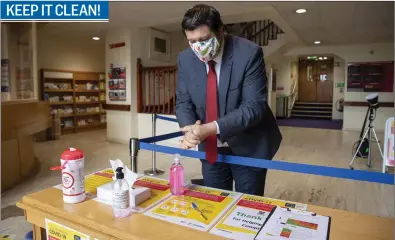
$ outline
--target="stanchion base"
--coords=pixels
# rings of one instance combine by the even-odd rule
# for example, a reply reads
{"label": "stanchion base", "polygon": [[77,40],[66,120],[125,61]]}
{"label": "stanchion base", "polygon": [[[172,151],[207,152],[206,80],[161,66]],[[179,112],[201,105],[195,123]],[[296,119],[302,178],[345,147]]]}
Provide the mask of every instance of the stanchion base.
{"label": "stanchion base", "polygon": [[149,170],[145,170],[144,173],[145,175],[154,176],[161,175],[165,173],[163,170],[157,169],[147,169]]}

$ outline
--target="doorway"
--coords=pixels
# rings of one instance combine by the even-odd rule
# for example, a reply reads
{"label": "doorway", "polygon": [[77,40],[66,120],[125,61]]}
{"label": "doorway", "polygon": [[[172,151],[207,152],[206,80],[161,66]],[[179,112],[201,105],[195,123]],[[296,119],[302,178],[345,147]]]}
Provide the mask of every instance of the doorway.
{"label": "doorway", "polygon": [[300,102],[325,103],[332,103],[333,93],[333,59],[329,59],[321,60],[319,58],[310,60],[302,58],[299,61],[299,73],[298,90],[299,92],[298,97]]}

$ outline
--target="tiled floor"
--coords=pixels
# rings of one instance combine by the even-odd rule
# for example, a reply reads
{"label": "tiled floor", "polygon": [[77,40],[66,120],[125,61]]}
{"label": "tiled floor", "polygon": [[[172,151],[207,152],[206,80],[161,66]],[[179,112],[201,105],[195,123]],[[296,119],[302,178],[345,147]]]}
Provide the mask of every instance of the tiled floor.
{"label": "tiled floor", "polygon": [[[277,171],[269,171],[266,182],[265,196],[311,204],[388,217],[394,217],[394,187],[385,185],[294,173]],[[127,145],[106,142],[106,130],[89,132],[62,136],[61,140],[50,142],[36,143],[35,148],[36,155],[41,163],[41,170],[36,176],[22,183],[11,190],[2,194],[2,218],[0,233],[15,235],[13,239],[23,239],[24,234],[32,228],[24,219],[22,211],[15,207],[15,203],[23,196],[57,184],[61,181],[59,172],[48,171],[48,167],[57,165],[62,151],[69,147],[79,147],[86,153],[85,168],[87,174],[110,166],[108,159],[120,159],[127,163],[129,162]],[[351,149],[353,144],[358,138],[359,133],[335,130],[281,127],[284,139],[275,159],[285,161],[347,168],[351,157]],[[197,159],[184,158],[182,162],[185,168],[185,179],[201,178],[200,163]],[[149,168],[151,164],[151,152],[140,151],[138,159],[139,172]],[[166,170],[171,166],[173,156],[157,153],[157,166]],[[378,151],[375,150],[372,170],[378,171],[381,167],[381,161],[378,157]],[[356,169],[367,169],[365,160],[360,159],[356,161],[354,165]],[[381,133],[378,138],[383,138]],[[163,177],[167,177],[166,173]]]}

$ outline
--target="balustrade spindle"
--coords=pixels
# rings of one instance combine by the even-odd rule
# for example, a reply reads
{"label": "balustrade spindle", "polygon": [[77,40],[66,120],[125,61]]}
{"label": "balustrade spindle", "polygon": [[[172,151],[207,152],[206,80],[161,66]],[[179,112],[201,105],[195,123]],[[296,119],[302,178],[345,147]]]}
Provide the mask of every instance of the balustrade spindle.
{"label": "balustrade spindle", "polygon": [[167,100],[168,104],[168,109],[167,113],[170,114],[170,91],[171,93],[170,89],[171,85],[170,80],[171,82],[170,78],[170,74],[171,76],[172,71],[169,71],[168,74],[168,85],[169,83],[167,90],[168,88],[168,102]]}

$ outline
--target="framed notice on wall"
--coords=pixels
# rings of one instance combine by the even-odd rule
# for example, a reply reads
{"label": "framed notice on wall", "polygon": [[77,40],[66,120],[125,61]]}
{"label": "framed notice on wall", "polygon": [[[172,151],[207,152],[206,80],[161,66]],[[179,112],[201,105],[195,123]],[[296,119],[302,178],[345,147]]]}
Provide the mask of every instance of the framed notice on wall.
{"label": "framed notice on wall", "polygon": [[10,92],[10,70],[9,59],[1,59],[1,92]]}
{"label": "framed notice on wall", "polygon": [[394,62],[374,62],[352,63],[348,63],[347,89],[348,92],[393,92],[394,82]]}
{"label": "framed notice on wall", "polygon": [[126,101],[126,66],[123,64],[110,64],[110,67],[108,73],[108,88],[109,100],[112,101]]}

